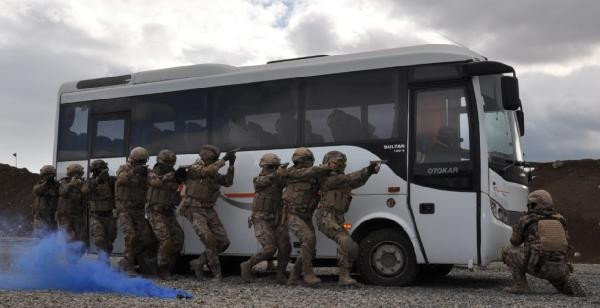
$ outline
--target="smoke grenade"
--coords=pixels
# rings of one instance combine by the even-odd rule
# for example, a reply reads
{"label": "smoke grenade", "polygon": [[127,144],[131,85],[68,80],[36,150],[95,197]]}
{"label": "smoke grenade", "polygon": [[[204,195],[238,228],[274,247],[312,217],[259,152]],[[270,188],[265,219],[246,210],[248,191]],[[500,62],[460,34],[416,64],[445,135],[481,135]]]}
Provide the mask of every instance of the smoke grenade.
{"label": "smoke grenade", "polygon": [[103,254],[96,260],[81,257],[84,247],[82,242],[71,242],[68,237],[62,230],[48,235],[40,240],[28,244],[24,247],[10,251],[4,246],[0,246],[0,254],[11,259],[10,265],[0,272],[0,290],[59,290],[77,293],[89,292],[112,293],[145,297],[168,298],[192,298],[186,291],[162,287],[147,279],[141,278],[131,278],[111,267],[107,256]]}

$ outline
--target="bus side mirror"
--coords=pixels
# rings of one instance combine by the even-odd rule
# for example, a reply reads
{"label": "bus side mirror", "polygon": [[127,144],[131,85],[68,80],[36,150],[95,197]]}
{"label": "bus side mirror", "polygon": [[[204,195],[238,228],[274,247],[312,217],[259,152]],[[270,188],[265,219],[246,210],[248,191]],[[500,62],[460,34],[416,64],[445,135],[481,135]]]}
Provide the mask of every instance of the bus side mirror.
{"label": "bus side mirror", "polygon": [[516,117],[518,125],[520,136],[524,136],[525,131],[524,116],[524,112],[521,110],[517,110],[516,113]]}
{"label": "bus side mirror", "polygon": [[516,110],[520,107],[519,90],[518,85],[518,81],[516,77],[508,76],[502,76],[501,79],[502,103],[505,110]]}

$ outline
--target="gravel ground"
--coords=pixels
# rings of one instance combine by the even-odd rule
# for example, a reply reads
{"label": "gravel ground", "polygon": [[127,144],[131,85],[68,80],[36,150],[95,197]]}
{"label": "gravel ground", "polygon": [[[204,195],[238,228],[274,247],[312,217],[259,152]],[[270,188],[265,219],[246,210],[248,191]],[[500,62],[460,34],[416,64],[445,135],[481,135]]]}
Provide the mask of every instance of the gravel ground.
{"label": "gravel ground", "polygon": [[588,296],[584,298],[568,297],[557,293],[549,283],[530,277],[529,282],[533,293],[528,295],[512,295],[504,293],[502,289],[510,283],[510,274],[502,264],[493,264],[485,268],[472,271],[457,267],[445,278],[420,283],[410,287],[395,287],[363,286],[359,288],[340,288],[336,283],[335,269],[321,268],[316,271],[324,281],[320,288],[294,287],[276,285],[274,275],[259,273],[253,283],[243,284],[238,276],[227,276],[222,283],[198,282],[190,276],[179,276],[177,281],[170,282],[156,281],[161,285],[174,287],[188,291],[195,298],[184,300],[165,300],[95,293],[75,294],[55,291],[13,292],[0,292],[0,307],[164,307],[200,306],[223,307],[288,307],[320,306],[331,307],[366,306],[382,307],[399,306],[449,306],[454,307],[477,306],[485,307],[512,306],[542,307],[555,306],[576,306],[585,307],[600,306],[600,265],[576,265],[576,276],[585,288]]}

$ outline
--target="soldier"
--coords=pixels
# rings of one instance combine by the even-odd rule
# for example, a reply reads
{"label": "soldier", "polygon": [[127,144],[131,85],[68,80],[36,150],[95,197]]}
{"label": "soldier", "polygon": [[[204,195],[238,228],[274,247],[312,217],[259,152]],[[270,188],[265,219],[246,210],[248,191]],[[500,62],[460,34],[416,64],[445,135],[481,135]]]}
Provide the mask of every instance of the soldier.
{"label": "soldier", "polygon": [[358,246],[351,237],[348,232],[343,226],[344,220],[344,214],[348,211],[352,197],[351,190],[359,187],[365,184],[372,174],[378,173],[381,164],[377,162],[372,162],[369,166],[355,172],[348,174],[344,173],[347,159],[345,155],[338,151],[330,151],[323,157],[323,164],[328,165],[331,170],[328,176],[322,179],[320,183],[320,192],[321,198],[315,215],[316,217],[318,229],[329,238],[333,240],[338,244],[339,285],[345,286],[358,284],[355,280],[350,277],[350,270],[356,257],[358,256]]}
{"label": "soldier", "polygon": [[280,158],[276,155],[269,152],[262,157],[259,165],[262,169],[259,175],[253,179],[256,195],[253,201],[252,208],[252,224],[254,225],[255,235],[258,241],[262,245],[262,250],[248,260],[240,265],[242,278],[247,281],[250,279],[251,270],[253,266],[264,260],[270,260],[278,250],[277,277],[278,282],[284,284],[287,280],[285,273],[291,251],[291,247],[288,228],[283,222],[282,207],[282,192],[284,185],[284,179],[281,173],[285,171],[285,166],[282,166]]}
{"label": "soldier", "polygon": [[145,209],[146,195],[148,187],[148,168],[146,164],[149,156],[148,151],[141,147],[136,147],[131,151],[126,164],[120,166],[116,173],[115,194],[117,213],[118,211],[118,224],[123,229],[125,249],[124,255],[119,264],[122,270],[126,271],[130,275],[135,275],[135,263],[137,258],[142,256],[146,251],[150,249],[155,242],[154,235],[148,222],[145,218]]}
{"label": "soldier", "polygon": [[58,184],[55,179],[56,174],[56,170],[53,166],[45,165],[40,170],[40,181],[33,186],[34,202],[32,206],[33,222],[33,232],[34,236],[42,236],[49,232],[54,231],[56,228],[55,214],[58,200]]}
{"label": "soldier", "polygon": [[56,220],[59,228],[65,230],[72,240],[77,241],[85,241],[86,234],[85,222],[84,218],[85,208],[84,200],[82,190],[84,182],[83,178],[84,170],[80,164],[72,164],[67,167],[67,176],[59,181],[59,196],[58,205],[56,213]]}
{"label": "soldier", "polygon": [[537,190],[528,195],[528,213],[521,218],[513,230],[510,240],[512,246],[505,247],[502,251],[503,262],[511,269],[513,277],[512,285],[504,290],[508,292],[520,294],[530,292],[526,278],[526,273],[542,279],[547,279],[560,293],[577,296],[585,296],[584,292],[576,279],[569,276],[573,269],[567,260],[568,242],[568,236],[565,218],[553,209],[553,203],[551,195],[546,190]]}
{"label": "soldier", "polygon": [[[190,261],[190,266],[199,280],[203,278],[203,267],[206,263],[214,276],[214,281],[222,281],[222,275],[218,254],[226,250],[230,243],[225,229],[213,207],[219,197],[221,186],[229,187],[233,184],[235,156],[235,152],[228,152],[223,159],[219,159],[220,151],[217,147],[210,145],[204,145],[200,152],[200,158],[186,170],[181,168],[176,172],[185,178],[185,188],[181,205],[180,212],[192,225],[195,231],[205,246],[205,251],[197,259]],[[219,174],[218,170],[225,165],[225,161],[229,161],[229,166],[225,175]]]}
{"label": "soldier", "polygon": [[184,233],[175,216],[175,209],[179,202],[180,197],[178,190],[179,185],[183,180],[176,177],[174,166],[177,158],[174,152],[167,150],[163,150],[158,153],[157,159],[157,163],[153,168],[149,175],[149,184],[147,198],[146,214],[152,228],[159,242],[157,259],[158,267],[158,275],[161,279],[172,280],[171,272],[177,256],[183,247],[184,239]]}
{"label": "soldier", "polygon": [[320,279],[314,274],[312,266],[312,260],[315,253],[316,240],[314,227],[312,223],[312,218],[314,211],[319,199],[317,194],[319,186],[319,179],[330,171],[328,168],[320,166],[313,166],[314,162],[314,157],[312,152],[306,148],[302,147],[295,150],[292,157],[294,165],[286,170],[286,187],[283,194],[285,218],[289,229],[301,241],[301,252],[295,263],[287,283],[290,285],[296,285],[300,283],[300,274],[302,271],[303,277],[303,282],[309,286],[314,286],[320,283]]}
{"label": "soldier", "polygon": [[93,243],[99,251],[99,258],[101,253],[110,254],[113,249],[113,243],[117,235],[115,203],[114,195],[115,179],[108,174],[109,169],[106,162],[102,160],[96,160],[91,163],[90,167],[92,175],[85,183],[82,190],[87,197],[90,216],[90,230]]}

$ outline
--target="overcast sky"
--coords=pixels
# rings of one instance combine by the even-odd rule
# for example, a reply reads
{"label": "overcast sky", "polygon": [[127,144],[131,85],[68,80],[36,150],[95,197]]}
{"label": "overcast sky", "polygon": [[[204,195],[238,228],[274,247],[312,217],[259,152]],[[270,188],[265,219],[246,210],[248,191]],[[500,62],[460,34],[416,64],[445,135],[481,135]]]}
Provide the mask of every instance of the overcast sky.
{"label": "overcast sky", "polygon": [[225,0],[221,1],[181,0],[162,1],[144,0],[105,0],[101,1],[67,0],[0,0],[0,163],[14,163],[12,153],[19,152],[19,165],[35,171],[52,160],[53,135],[58,85],[67,81],[122,74],[136,71],[202,63],[224,63],[238,66],[264,63],[269,60],[316,54],[339,54],[427,43],[460,43],[488,57],[514,66],[517,70],[526,117],[525,155],[527,160],[546,161],[561,159],[600,158],[600,45],[600,1],[481,1],[319,0],[309,1]]}

